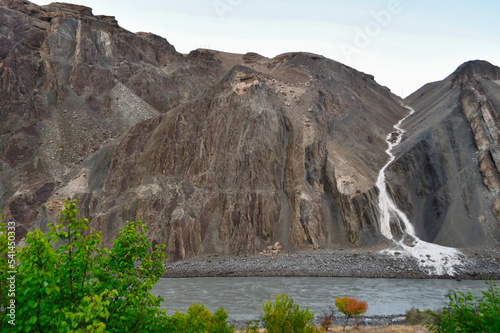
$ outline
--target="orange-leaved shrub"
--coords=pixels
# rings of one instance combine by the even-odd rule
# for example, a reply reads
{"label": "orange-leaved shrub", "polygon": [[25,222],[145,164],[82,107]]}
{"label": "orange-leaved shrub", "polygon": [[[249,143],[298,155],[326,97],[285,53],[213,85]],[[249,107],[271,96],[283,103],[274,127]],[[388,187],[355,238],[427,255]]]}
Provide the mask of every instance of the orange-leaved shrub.
{"label": "orange-leaved shrub", "polygon": [[344,325],[344,329],[347,324],[350,317],[355,316],[355,317],[366,312],[367,310],[367,305],[365,302],[356,300],[357,299],[345,296],[340,298],[340,297],[335,299],[335,304],[340,312],[341,312],[347,316],[346,322]]}

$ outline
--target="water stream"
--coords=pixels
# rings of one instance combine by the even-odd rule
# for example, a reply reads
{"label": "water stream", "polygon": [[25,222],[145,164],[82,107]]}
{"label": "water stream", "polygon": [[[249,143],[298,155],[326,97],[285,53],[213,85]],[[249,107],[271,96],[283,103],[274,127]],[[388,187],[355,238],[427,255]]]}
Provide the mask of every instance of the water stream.
{"label": "water stream", "polygon": [[[394,247],[383,251],[386,252],[399,252],[414,257],[418,260],[419,264],[427,273],[441,275],[445,274],[454,275],[454,265],[460,265],[460,261],[458,257],[460,253],[457,249],[446,247],[424,241],[418,238],[415,234],[414,228],[405,213],[398,209],[387,190],[385,172],[388,166],[394,161],[395,157],[392,153],[392,149],[401,143],[403,135],[406,131],[401,128],[403,121],[413,114],[414,110],[410,106],[402,105],[409,110],[409,114],[398,122],[394,127],[395,132],[389,133],[386,139],[388,146],[386,152],[389,156],[389,160],[380,170],[377,180],[376,185],[379,190],[380,232],[387,238],[394,242]],[[409,242],[407,236],[400,239],[395,239],[391,229],[391,219],[397,222],[406,235],[411,236]]]}

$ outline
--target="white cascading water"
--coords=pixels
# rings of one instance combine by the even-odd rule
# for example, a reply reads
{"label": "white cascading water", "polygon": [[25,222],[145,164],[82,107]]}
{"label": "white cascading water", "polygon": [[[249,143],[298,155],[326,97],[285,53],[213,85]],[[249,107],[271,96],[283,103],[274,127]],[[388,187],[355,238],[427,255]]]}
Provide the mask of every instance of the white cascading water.
{"label": "white cascading water", "polygon": [[[388,146],[386,153],[390,156],[389,160],[382,168],[379,173],[376,185],[379,191],[380,230],[383,235],[395,243],[395,248],[383,251],[391,253],[398,252],[403,252],[416,258],[421,268],[429,274],[444,275],[442,274],[454,275],[454,266],[460,265],[460,261],[458,257],[460,252],[454,248],[446,247],[420,240],[416,235],[413,227],[405,213],[399,210],[387,191],[385,176],[386,168],[394,161],[395,157],[392,153],[392,149],[400,143],[402,139],[404,131],[400,126],[405,119],[415,112],[410,106],[402,105],[410,111],[408,115],[402,119],[394,126],[396,137],[394,137],[394,132],[389,134],[386,139]],[[403,243],[403,238],[399,241],[394,240],[390,225],[391,216],[395,218],[401,224],[405,233],[411,236],[415,239],[414,244],[410,246]]]}

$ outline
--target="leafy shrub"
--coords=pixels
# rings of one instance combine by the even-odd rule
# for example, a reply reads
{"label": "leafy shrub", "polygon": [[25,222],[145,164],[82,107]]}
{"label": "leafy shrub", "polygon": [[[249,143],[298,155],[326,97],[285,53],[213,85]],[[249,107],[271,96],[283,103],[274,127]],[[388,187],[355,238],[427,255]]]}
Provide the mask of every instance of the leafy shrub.
{"label": "leafy shrub", "polygon": [[250,320],[251,321],[247,321],[244,333],[259,333],[259,323],[258,321]]}
{"label": "leafy shrub", "polygon": [[432,311],[428,309],[423,311],[417,308],[412,307],[411,309],[406,311],[405,322],[406,324],[411,325],[419,325],[424,323],[432,319]]}
{"label": "leafy shrub", "polygon": [[447,305],[437,312],[432,312],[433,322],[429,321],[426,324],[430,331],[437,332],[500,332],[500,297],[499,290],[494,281],[487,281],[488,287],[487,291],[482,292],[483,297],[473,297],[469,291],[467,294],[457,291],[452,291],[446,295],[449,301]]}
{"label": "leafy shrub", "polygon": [[319,321],[322,328],[323,327],[325,331],[329,328],[328,327],[332,324],[332,318],[334,314],[334,311],[332,307],[329,307],[329,311],[324,311],[322,317],[319,317]]}
{"label": "leafy shrub", "polygon": [[127,222],[120,230],[111,250],[101,246],[101,233],[88,230],[88,219],[77,219],[76,200],[70,202],[66,201],[60,224],[49,224],[50,231],[46,234],[39,230],[28,233],[25,240],[26,246],[16,254],[18,259],[15,276],[16,290],[15,298],[16,310],[15,325],[9,324],[6,308],[12,298],[7,298],[5,283],[11,274],[8,252],[13,250],[4,224],[0,224],[0,331],[21,332],[184,332],[174,326],[177,322],[186,323],[194,327],[203,327],[203,332],[233,332],[232,327],[228,327],[226,321],[227,315],[223,309],[219,309],[212,315],[203,306],[193,305],[186,315],[177,314],[172,317],[166,316],[165,310],[158,308],[163,298],[154,296],[149,292],[164,272],[163,262],[165,245],[152,250],[152,244],[146,240],[147,226],[140,221]]}
{"label": "leafy shrub", "polygon": [[324,317],[319,317],[320,325],[326,330],[332,324],[331,317],[332,316],[322,316]]}
{"label": "leafy shrub", "polygon": [[205,309],[204,305],[199,305],[195,303],[188,308],[187,314],[176,312],[174,316],[170,317],[167,321],[168,323],[166,332],[177,333],[175,332],[194,333],[200,332],[207,333],[230,333],[234,331],[234,325],[228,326],[226,319],[229,317],[223,308],[218,308],[212,315],[208,309]]}
{"label": "leafy shrub", "polygon": [[268,333],[294,333],[317,332],[316,328],[313,326],[312,321],[314,317],[314,313],[309,312],[308,306],[305,310],[300,310],[298,305],[294,305],[293,299],[285,294],[275,295],[275,302],[268,301],[268,302],[262,304],[262,307],[264,314],[261,318],[264,328],[266,328]]}
{"label": "leafy shrub", "polygon": [[[335,299],[335,304],[340,312],[346,315],[347,317],[346,321],[343,327],[344,331],[350,317],[354,316],[356,317],[366,312],[367,308],[367,304],[362,301],[358,301],[354,298],[351,298],[347,296],[343,296],[345,297]],[[356,323],[357,327],[358,325],[357,321]]]}

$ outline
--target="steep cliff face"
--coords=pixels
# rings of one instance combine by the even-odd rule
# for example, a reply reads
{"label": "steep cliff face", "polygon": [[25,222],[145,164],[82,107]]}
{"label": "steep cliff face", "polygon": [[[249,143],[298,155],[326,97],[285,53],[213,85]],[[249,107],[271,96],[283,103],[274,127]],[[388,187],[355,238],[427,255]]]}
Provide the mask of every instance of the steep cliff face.
{"label": "steep cliff face", "polygon": [[484,245],[498,245],[500,216],[498,215],[499,165],[498,160],[499,112],[500,84],[495,80],[500,68],[483,61],[472,61],[462,65],[451,75],[443,81],[428,84],[407,98],[406,103],[410,104],[416,111],[403,125],[408,131],[403,143],[396,149],[398,158],[390,167],[388,177],[393,197],[408,214],[416,229],[417,236],[424,240],[454,247],[464,247]]}
{"label": "steep cliff face", "polygon": [[8,0],[0,2],[0,96],[1,100],[0,121],[0,154],[1,158],[0,205],[7,219],[19,221],[18,236],[23,237],[27,229],[44,226],[48,215],[58,212],[59,206],[44,206],[62,184],[79,172],[84,161],[93,156],[101,147],[118,138],[139,122],[165,112],[199,94],[211,81],[211,75],[185,59],[165,39],[149,34],[133,34],[120,28],[112,17],[93,16],[90,8],[66,4],[53,4],[41,7],[25,1]]}
{"label": "steep cliff face", "polygon": [[[311,246],[331,247],[352,244],[374,244],[378,241],[376,198],[374,184],[384,147],[380,142],[392,123],[391,119],[400,117],[405,112],[386,90],[378,86],[371,78],[330,60],[307,54],[290,54],[280,58],[267,60],[262,71],[236,64],[213,86],[197,99],[174,109],[164,115],[136,125],[120,142],[114,152],[100,199],[90,211],[94,223],[100,230],[109,230],[108,236],[112,239],[123,220],[137,218],[149,222],[152,241],[166,244],[174,259],[210,252],[234,254],[254,253],[277,241],[290,250]],[[296,75],[284,82],[279,74],[292,67]],[[226,55],[209,52],[224,65]],[[359,83],[359,88],[350,88],[346,82]],[[380,126],[373,126],[375,118],[381,119]],[[357,148],[364,154],[352,154]],[[210,54],[202,57],[210,60]]]}

